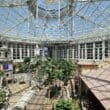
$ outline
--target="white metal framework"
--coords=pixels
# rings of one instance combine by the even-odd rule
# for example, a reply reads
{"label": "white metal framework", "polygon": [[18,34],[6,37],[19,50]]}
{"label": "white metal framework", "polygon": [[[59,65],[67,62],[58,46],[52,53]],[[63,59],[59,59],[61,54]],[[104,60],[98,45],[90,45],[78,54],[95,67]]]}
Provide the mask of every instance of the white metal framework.
{"label": "white metal framework", "polygon": [[48,39],[56,39],[61,38],[59,39],[68,38],[73,38],[78,37],[81,35],[92,31],[93,32],[97,30],[101,30],[101,31],[106,28],[106,30],[109,30],[110,20],[109,21],[110,13],[110,1],[106,0],[18,0],[0,0],[0,31],[1,35],[15,36],[18,37],[35,37],[41,39],[39,40]]}
{"label": "white metal framework", "polygon": [[110,56],[110,48],[109,44],[110,34],[109,28],[110,22],[109,16],[110,18],[110,1],[106,0],[18,0],[0,0],[0,39],[2,43],[7,45],[12,53],[13,60],[14,59],[22,59],[26,56],[28,56],[32,57],[37,53],[36,49],[41,48],[43,48],[41,50],[45,48],[45,46],[49,48],[48,49],[52,50],[51,56],[57,58],[86,59],[103,59]]}

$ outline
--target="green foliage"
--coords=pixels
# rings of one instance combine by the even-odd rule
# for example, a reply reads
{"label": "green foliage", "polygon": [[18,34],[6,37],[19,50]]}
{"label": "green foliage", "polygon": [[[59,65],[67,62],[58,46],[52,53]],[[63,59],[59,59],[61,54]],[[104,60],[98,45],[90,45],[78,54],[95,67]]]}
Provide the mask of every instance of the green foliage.
{"label": "green foliage", "polygon": [[73,110],[81,110],[81,108],[78,100],[76,99],[74,99],[72,100]]}
{"label": "green foliage", "polygon": [[4,72],[1,72],[0,70],[0,79],[3,75],[4,77]]}
{"label": "green foliage", "polygon": [[43,64],[42,69],[45,71],[43,72],[47,74],[47,78],[48,84],[52,84],[55,80],[57,80],[60,74],[62,74],[62,71],[59,69],[58,68],[57,62],[54,60],[50,58],[46,58],[48,59],[44,61],[44,66]]}
{"label": "green foliage", "polygon": [[45,74],[46,78],[45,76],[45,82],[43,83],[48,84],[53,84],[53,82],[57,81],[55,80],[60,80],[64,82],[64,84],[67,83],[70,78],[71,74],[72,76],[72,71],[75,70],[75,65],[73,65],[73,63],[71,61],[63,60],[64,59],[60,60],[57,61],[51,58],[49,58],[47,57],[46,59],[42,60],[42,57],[37,55],[37,56],[34,57],[32,62],[30,62],[30,58],[26,57],[24,60],[24,62],[21,67],[21,71],[26,72],[28,72],[30,68],[31,72],[33,70],[37,70],[38,74],[37,73],[37,77],[41,76],[42,73],[44,73],[42,77],[43,78]]}
{"label": "green foliage", "polygon": [[24,63],[30,63],[31,59],[30,57],[25,57],[24,59]]}
{"label": "green foliage", "polygon": [[29,57],[24,58],[24,62],[21,66],[20,68],[20,72],[25,72],[32,71],[39,67],[42,63],[41,57],[40,56],[36,56],[32,59],[34,60],[31,62],[31,58]]}
{"label": "green foliage", "polygon": [[20,68],[20,72],[28,72],[30,65],[26,63],[27,64],[23,63]]}
{"label": "green foliage", "polygon": [[56,105],[56,110],[81,110],[79,103],[80,102],[76,99],[71,100],[73,101],[62,100],[64,99],[60,100],[59,100]]}
{"label": "green foliage", "polygon": [[65,83],[63,84],[67,83],[67,82],[70,78],[71,74],[72,76],[73,69],[74,71],[76,67],[75,66],[71,61],[61,60],[57,61],[53,59],[49,58],[47,58],[47,60],[43,62],[44,64],[42,67],[43,70],[44,68],[44,72],[47,73],[48,77],[47,79],[49,80],[46,80],[52,84],[52,82],[58,79],[59,80],[61,80]]}
{"label": "green foliage", "polygon": [[58,61],[58,68],[63,71],[61,72],[64,73],[60,75],[59,79],[63,81],[64,83],[68,83],[67,82],[70,78],[71,74],[72,76],[72,71],[73,71],[75,67],[71,61],[63,60],[64,59]]}
{"label": "green foliage", "polygon": [[43,83],[45,86],[49,85],[49,83],[48,79],[45,79]]}
{"label": "green foliage", "polygon": [[43,61],[42,62],[42,57],[38,55],[33,58],[33,62],[32,62],[35,66],[36,67],[40,67],[41,66]]}
{"label": "green foliage", "polygon": [[0,102],[3,103],[7,102],[7,98],[6,93],[3,89],[0,89]]}
{"label": "green foliage", "polygon": [[19,72],[28,72],[30,68],[30,66],[31,58],[29,57],[25,57],[23,62],[24,63],[20,65],[20,69]]}
{"label": "green foliage", "polygon": [[63,100],[59,100],[56,105],[56,110],[72,110],[72,102],[71,101]]}

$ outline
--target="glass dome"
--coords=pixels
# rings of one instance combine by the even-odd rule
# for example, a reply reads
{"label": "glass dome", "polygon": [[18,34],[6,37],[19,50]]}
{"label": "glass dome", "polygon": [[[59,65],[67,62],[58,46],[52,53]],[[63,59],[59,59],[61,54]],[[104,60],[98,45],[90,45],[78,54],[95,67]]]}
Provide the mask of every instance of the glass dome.
{"label": "glass dome", "polygon": [[[59,6],[58,0],[52,0],[52,2],[47,4],[47,0],[29,0],[35,2],[35,4],[31,5],[31,7],[30,8],[27,4],[27,0],[0,0],[0,35],[8,36],[21,37],[35,37],[39,39],[46,39],[44,38],[53,39],[58,39],[56,38],[62,39],[60,38],[78,37],[83,34],[86,34],[90,32],[98,31],[104,29],[105,29],[109,30],[110,22],[109,18],[110,12],[110,1],[103,0],[99,1],[95,0],[92,2],[88,2],[88,0],[84,2],[81,0],[75,0],[73,4],[69,5],[71,4],[68,2],[72,0],[60,0],[60,4]],[[31,11],[30,10],[30,9],[34,9],[36,13],[36,17],[33,16]],[[68,13],[71,7],[72,11],[72,13],[70,16]],[[37,9],[37,5],[38,3],[38,7]],[[70,6],[70,7],[67,6],[71,5]]]}
{"label": "glass dome", "polygon": [[66,7],[68,3],[68,0],[54,0],[50,2],[52,3],[48,3],[48,0],[38,0],[38,6],[46,10],[58,10],[59,8],[59,4],[60,2],[60,7],[61,9]]}

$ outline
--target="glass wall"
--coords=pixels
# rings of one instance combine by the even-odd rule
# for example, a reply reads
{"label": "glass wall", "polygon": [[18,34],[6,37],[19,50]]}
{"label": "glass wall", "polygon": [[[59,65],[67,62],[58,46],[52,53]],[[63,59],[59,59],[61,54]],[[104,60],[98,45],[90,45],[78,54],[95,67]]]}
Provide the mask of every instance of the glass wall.
{"label": "glass wall", "polygon": [[16,43],[10,43],[8,44],[10,51],[12,47],[13,51],[14,52],[10,54],[13,54],[13,59],[22,59],[26,57],[33,57],[35,55],[35,51],[36,45],[32,44],[28,44]]}
{"label": "glass wall", "polygon": [[105,54],[103,53],[102,52],[102,42],[96,42],[95,45],[95,59],[102,59],[102,54]]}
{"label": "glass wall", "polygon": [[85,44],[80,44],[80,57],[81,59],[85,59]]}
{"label": "glass wall", "polygon": [[87,47],[86,45],[87,49],[87,59],[93,59],[93,43],[87,43]]}

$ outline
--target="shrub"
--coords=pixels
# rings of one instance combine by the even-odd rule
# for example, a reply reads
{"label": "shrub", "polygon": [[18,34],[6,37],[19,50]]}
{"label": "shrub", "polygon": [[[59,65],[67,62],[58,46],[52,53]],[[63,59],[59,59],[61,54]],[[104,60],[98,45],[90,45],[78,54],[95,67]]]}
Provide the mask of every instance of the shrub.
{"label": "shrub", "polygon": [[30,57],[25,57],[24,59],[24,63],[30,63],[31,59]]}
{"label": "shrub", "polygon": [[56,110],[72,110],[72,102],[71,101],[63,100],[59,100],[56,105]]}

